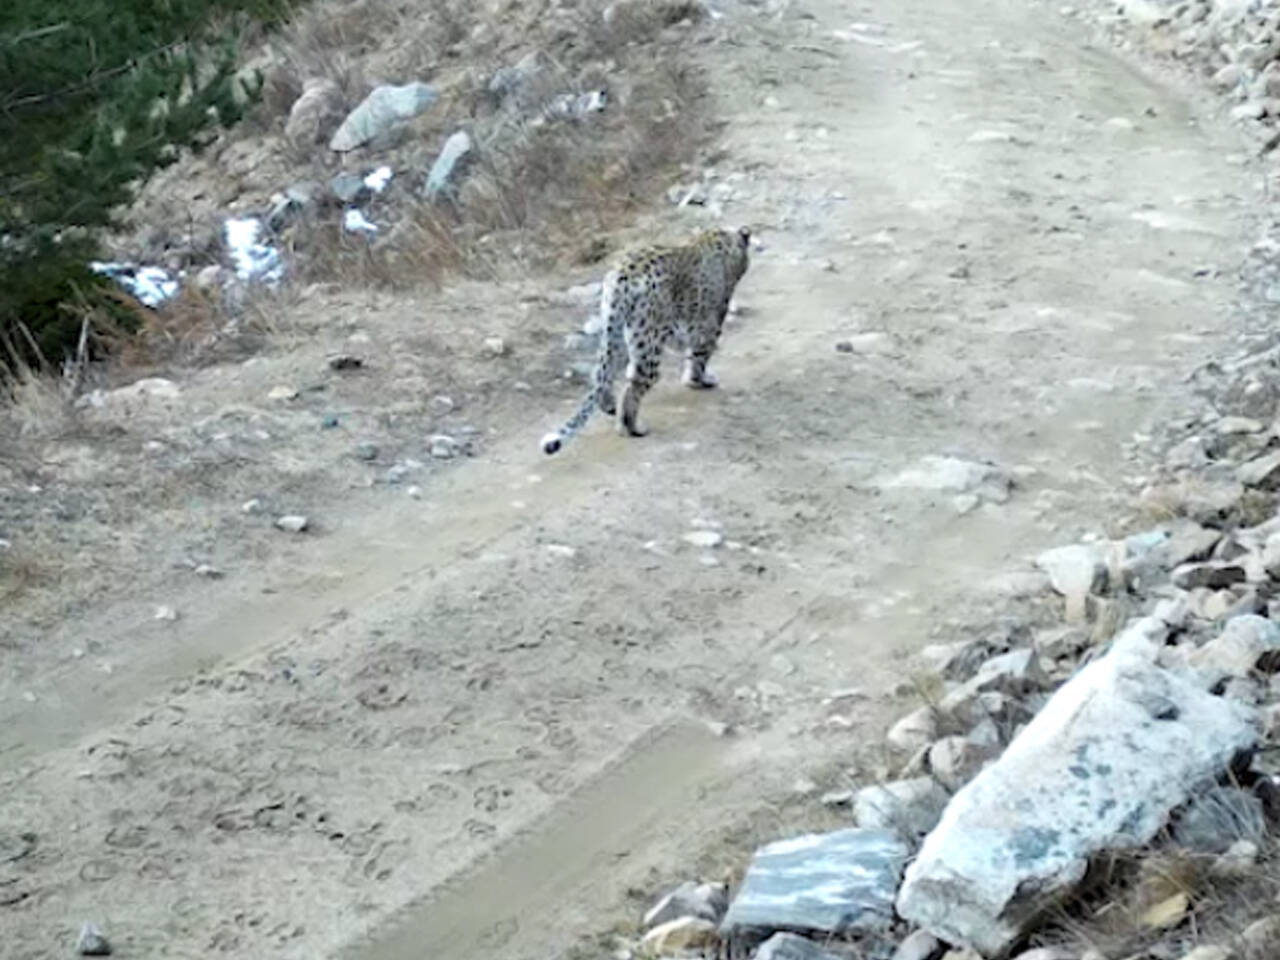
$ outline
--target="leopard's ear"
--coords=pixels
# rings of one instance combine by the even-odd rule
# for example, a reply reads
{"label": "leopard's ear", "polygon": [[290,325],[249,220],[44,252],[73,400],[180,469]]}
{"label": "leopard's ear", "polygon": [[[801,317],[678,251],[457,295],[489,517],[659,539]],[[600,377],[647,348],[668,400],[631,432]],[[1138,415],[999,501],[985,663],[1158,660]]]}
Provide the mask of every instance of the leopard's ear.
{"label": "leopard's ear", "polygon": [[740,242],[743,246],[748,246],[751,236],[750,228],[743,226],[738,229],[738,235]]}

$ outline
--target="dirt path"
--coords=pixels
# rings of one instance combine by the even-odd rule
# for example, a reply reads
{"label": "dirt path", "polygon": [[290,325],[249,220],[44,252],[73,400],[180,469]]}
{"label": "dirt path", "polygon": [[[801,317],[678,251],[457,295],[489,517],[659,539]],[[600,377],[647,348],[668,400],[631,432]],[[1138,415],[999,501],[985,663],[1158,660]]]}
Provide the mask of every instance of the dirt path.
{"label": "dirt path", "polygon": [[[136,637],[130,661],[106,677],[59,666],[33,682],[36,703],[0,703],[0,857],[0,925],[13,958],[43,957],[71,942],[81,919],[99,919],[124,957],[343,956],[389,960],[421,955],[545,958],[600,925],[631,884],[679,871],[721,827],[782,796],[797,776],[849,755],[883,724],[902,657],[948,623],[1000,613],[990,582],[1029,553],[1117,519],[1141,464],[1127,461],[1125,442],[1178,395],[1180,376],[1231,332],[1232,274],[1249,236],[1250,180],[1225,160],[1237,141],[1038,6],[1016,1],[808,0],[802,4],[724,5],[730,41],[706,47],[706,62],[728,120],[718,178],[733,188],[723,219],[751,223],[764,243],[739,296],[744,309],[717,362],[724,389],[695,396],[668,379],[646,405],[651,437],[628,443],[597,425],[554,460],[540,457],[535,442],[564,410],[531,398],[523,422],[504,424],[504,439],[412,500],[353,515],[315,541],[293,567],[203,594],[173,632]],[[952,493],[880,488],[875,481],[940,453],[995,461],[1020,480],[1008,503],[956,504]],[[851,708],[852,730],[824,723],[823,697],[852,686],[874,695]],[[719,549],[696,549],[681,537],[707,527],[724,535]],[[98,629],[126,638],[132,627],[107,613]],[[704,734],[701,722],[731,725],[733,737]]]}

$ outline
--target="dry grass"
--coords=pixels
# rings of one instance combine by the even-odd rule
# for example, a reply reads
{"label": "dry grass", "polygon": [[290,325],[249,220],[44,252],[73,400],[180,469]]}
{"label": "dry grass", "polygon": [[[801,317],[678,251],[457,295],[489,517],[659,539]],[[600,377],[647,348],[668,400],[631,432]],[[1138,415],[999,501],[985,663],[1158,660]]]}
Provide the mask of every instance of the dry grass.
{"label": "dry grass", "polygon": [[[1272,844],[1264,847],[1256,864],[1245,868],[1223,869],[1218,856],[1196,854],[1170,846],[1157,846],[1125,854],[1114,855],[1094,864],[1084,887],[1070,903],[1049,908],[1032,945],[1068,944],[1082,953],[1091,949],[1106,957],[1182,957],[1200,944],[1234,946],[1241,932],[1257,919],[1273,915],[1280,884],[1280,851]],[[1179,895],[1187,897],[1188,907],[1184,915],[1174,915],[1168,926],[1156,927],[1147,919],[1149,909]]]}
{"label": "dry grass", "polygon": [[[334,281],[346,286],[410,287],[438,283],[453,273],[486,280],[548,268],[600,243],[599,237],[655,194],[662,175],[691,158],[708,139],[703,80],[684,55],[680,27],[663,42],[660,59],[650,47],[663,30],[688,18],[694,5],[651,0],[623,5],[619,14],[606,22],[598,2],[570,12],[546,3],[530,8],[506,3],[505,20],[475,4],[448,2],[412,12],[387,0],[368,0],[334,9],[326,2],[311,6],[276,44],[277,62],[268,79],[257,122],[263,129],[279,124],[306,82],[322,77],[337,84],[350,108],[372,88],[364,77],[431,78],[442,99],[409,127],[410,142],[365,162],[389,162],[399,175],[386,195],[367,204],[366,213],[381,229],[373,239],[344,233],[335,204],[321,205],[288,230],[282,241],[302,281]],[[605,89],[610,99],[605,111],[580,119],[547,119],[536,109],[513,110],[499,103],[488,87],[491,76],[535,50],[546,65],[536,84],[541,99]],[[458,128],[467,130],[477,147],[456,202],[434,203],[421,197],[422,181],[443,141]],[[324,150],[307,150],[307,177],[323,183],[333,158]],[[385,48],[376,44],[389,36],[395,40]]]}

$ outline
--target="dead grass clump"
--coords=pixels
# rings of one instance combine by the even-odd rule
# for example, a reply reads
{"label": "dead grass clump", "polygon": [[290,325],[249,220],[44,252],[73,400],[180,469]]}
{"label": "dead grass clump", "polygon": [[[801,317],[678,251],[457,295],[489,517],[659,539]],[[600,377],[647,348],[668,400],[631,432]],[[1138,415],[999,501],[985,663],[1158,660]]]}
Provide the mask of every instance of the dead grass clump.
{"label": "dead grass clump", "polygon": [[1107,957],[1182,957],[1200,944],[1231,946],[1251,923],[1272,913],[1280,887],[1280,865],[1274,845],[1268,845],[1254,862],[1233,863],[1223,857],[1192,853],[1185,850],[1160,848],[1113,856],[1093,865],[1085,886],[1073,902],[1051,909],[1035,944],[1054,945],[1068,943],[1082,952],[1092,949]]}

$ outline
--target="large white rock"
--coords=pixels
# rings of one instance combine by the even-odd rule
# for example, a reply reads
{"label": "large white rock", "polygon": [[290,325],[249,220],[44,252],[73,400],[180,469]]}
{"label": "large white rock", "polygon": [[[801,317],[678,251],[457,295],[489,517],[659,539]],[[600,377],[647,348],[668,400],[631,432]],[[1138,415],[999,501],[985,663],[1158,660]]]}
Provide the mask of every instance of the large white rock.
{"label": "large white rock", "polygon": [[1223,772],[1235,754],[1257,745],[1259,721],[1255,709],[1208,693],[1192,678],[1162,669],[1153,662],[1169,631],[1168,614],[1138,620],[1116,639],[1110,653],[1088,665],[1060,689],[1003,754],[954,797],[906,873],[897,901],[898,914],[944,941],[968,947],[989,958],[1003,957],[1039,912],[1072,891],[1084,875],[1090,858],[1105,851],[1137,847],[1149,842],[1166,823],[1171,812]]}

